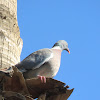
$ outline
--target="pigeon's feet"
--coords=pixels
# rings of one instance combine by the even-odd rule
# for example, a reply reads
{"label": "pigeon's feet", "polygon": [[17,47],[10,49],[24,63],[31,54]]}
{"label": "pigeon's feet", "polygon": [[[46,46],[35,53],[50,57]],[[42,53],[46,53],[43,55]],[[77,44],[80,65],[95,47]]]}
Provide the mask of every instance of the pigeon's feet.
{"label": "pigeon's feet", "polygon": [[38,75],[38,77],[41,81],[41,83],[46,83],[46,78],[47,77]]}

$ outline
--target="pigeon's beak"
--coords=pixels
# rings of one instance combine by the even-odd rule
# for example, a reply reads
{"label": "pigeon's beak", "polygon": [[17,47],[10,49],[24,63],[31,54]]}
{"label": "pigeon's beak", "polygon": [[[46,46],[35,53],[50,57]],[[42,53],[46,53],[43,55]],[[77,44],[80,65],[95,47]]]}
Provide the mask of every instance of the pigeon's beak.
{"label": "pigeon's beak", "polygon": [[64,49],[70,54],[69,48]]}
{"label": "pigeon's beak", "polygon": [[70,53],[70,51],[68,50],[69,55]]}

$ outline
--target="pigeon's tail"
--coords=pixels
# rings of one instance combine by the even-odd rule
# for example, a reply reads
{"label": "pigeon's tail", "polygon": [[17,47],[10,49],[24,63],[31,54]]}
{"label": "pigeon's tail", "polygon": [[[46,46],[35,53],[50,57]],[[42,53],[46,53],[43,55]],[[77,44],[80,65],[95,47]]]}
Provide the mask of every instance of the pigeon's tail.
{"label": "pigeon's tail", "polygon": [[22,66],[20,65],[22,64],[18,63],[14,66],[17,67],[18,69]]}
{"label": "pigeon's tail", "polygon": [[11,76],[11,74],[13,71],[12,67],[10,67],[6,69],[1,69],[0,72],[1,77],[2,75]]}
{"label": "pigeon's tail", "polygon": [[0,79],[4,77],[2,76],[6,76],[10,77],[11,76],[9,72],[1,71],[0,72]]}
{"label": "pigeon's tail", "polygon": [[19,71],[23,73],[23,72],[27,72],[26,71],[21,63],[19,63],[14,66],[16,67],[20,70]]}
{"label": "pigeon's tail", "polygon": [[0,68],[0,72],[3,72],[8,73],[12,71],[13,71],[12,67],[7,68],[1,69]]}

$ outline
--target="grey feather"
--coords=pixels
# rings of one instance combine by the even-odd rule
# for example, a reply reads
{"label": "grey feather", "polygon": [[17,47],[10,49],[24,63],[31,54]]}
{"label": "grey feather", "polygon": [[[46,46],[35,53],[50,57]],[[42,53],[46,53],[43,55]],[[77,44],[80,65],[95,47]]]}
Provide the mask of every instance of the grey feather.
{"label": "grey feather", "polygon": [[[31,70],[38,68],[49,60],[49,59],[53,57],[52,51],[49,49],[41,49],[39,50],[35,52],[34,52],[27,57],[22,61],[16,65],[15,66],[19,68],[17,69],[19,69],[23,72],[27,71],[25,70],[29,70],[33,69]],[[34,66],[33,67],[33,65],[34,65]]]}

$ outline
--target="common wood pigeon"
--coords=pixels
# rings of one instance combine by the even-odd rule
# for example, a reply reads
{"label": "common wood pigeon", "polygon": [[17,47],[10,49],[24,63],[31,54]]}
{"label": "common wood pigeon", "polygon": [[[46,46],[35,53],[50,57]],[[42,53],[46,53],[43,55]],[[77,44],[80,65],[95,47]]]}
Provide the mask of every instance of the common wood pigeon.
{"label": "common wood pigeon", "polygon": [[22,61],[19,63],[15,65],[23,74],[24,78],[27,79],[38,77],[40,78],[42,82],[46,83],[46,78],[44,77],[52,78],[56,75],[59,69],[61,60],[61,52],[64,50],[68,51],[70,53],[68,46],[68,43],[64,40],[59,40],[59,41],[55,43],[53,47],[51,49],[47,48],[41,49],[37,51],[34,52],[27,57]]}

